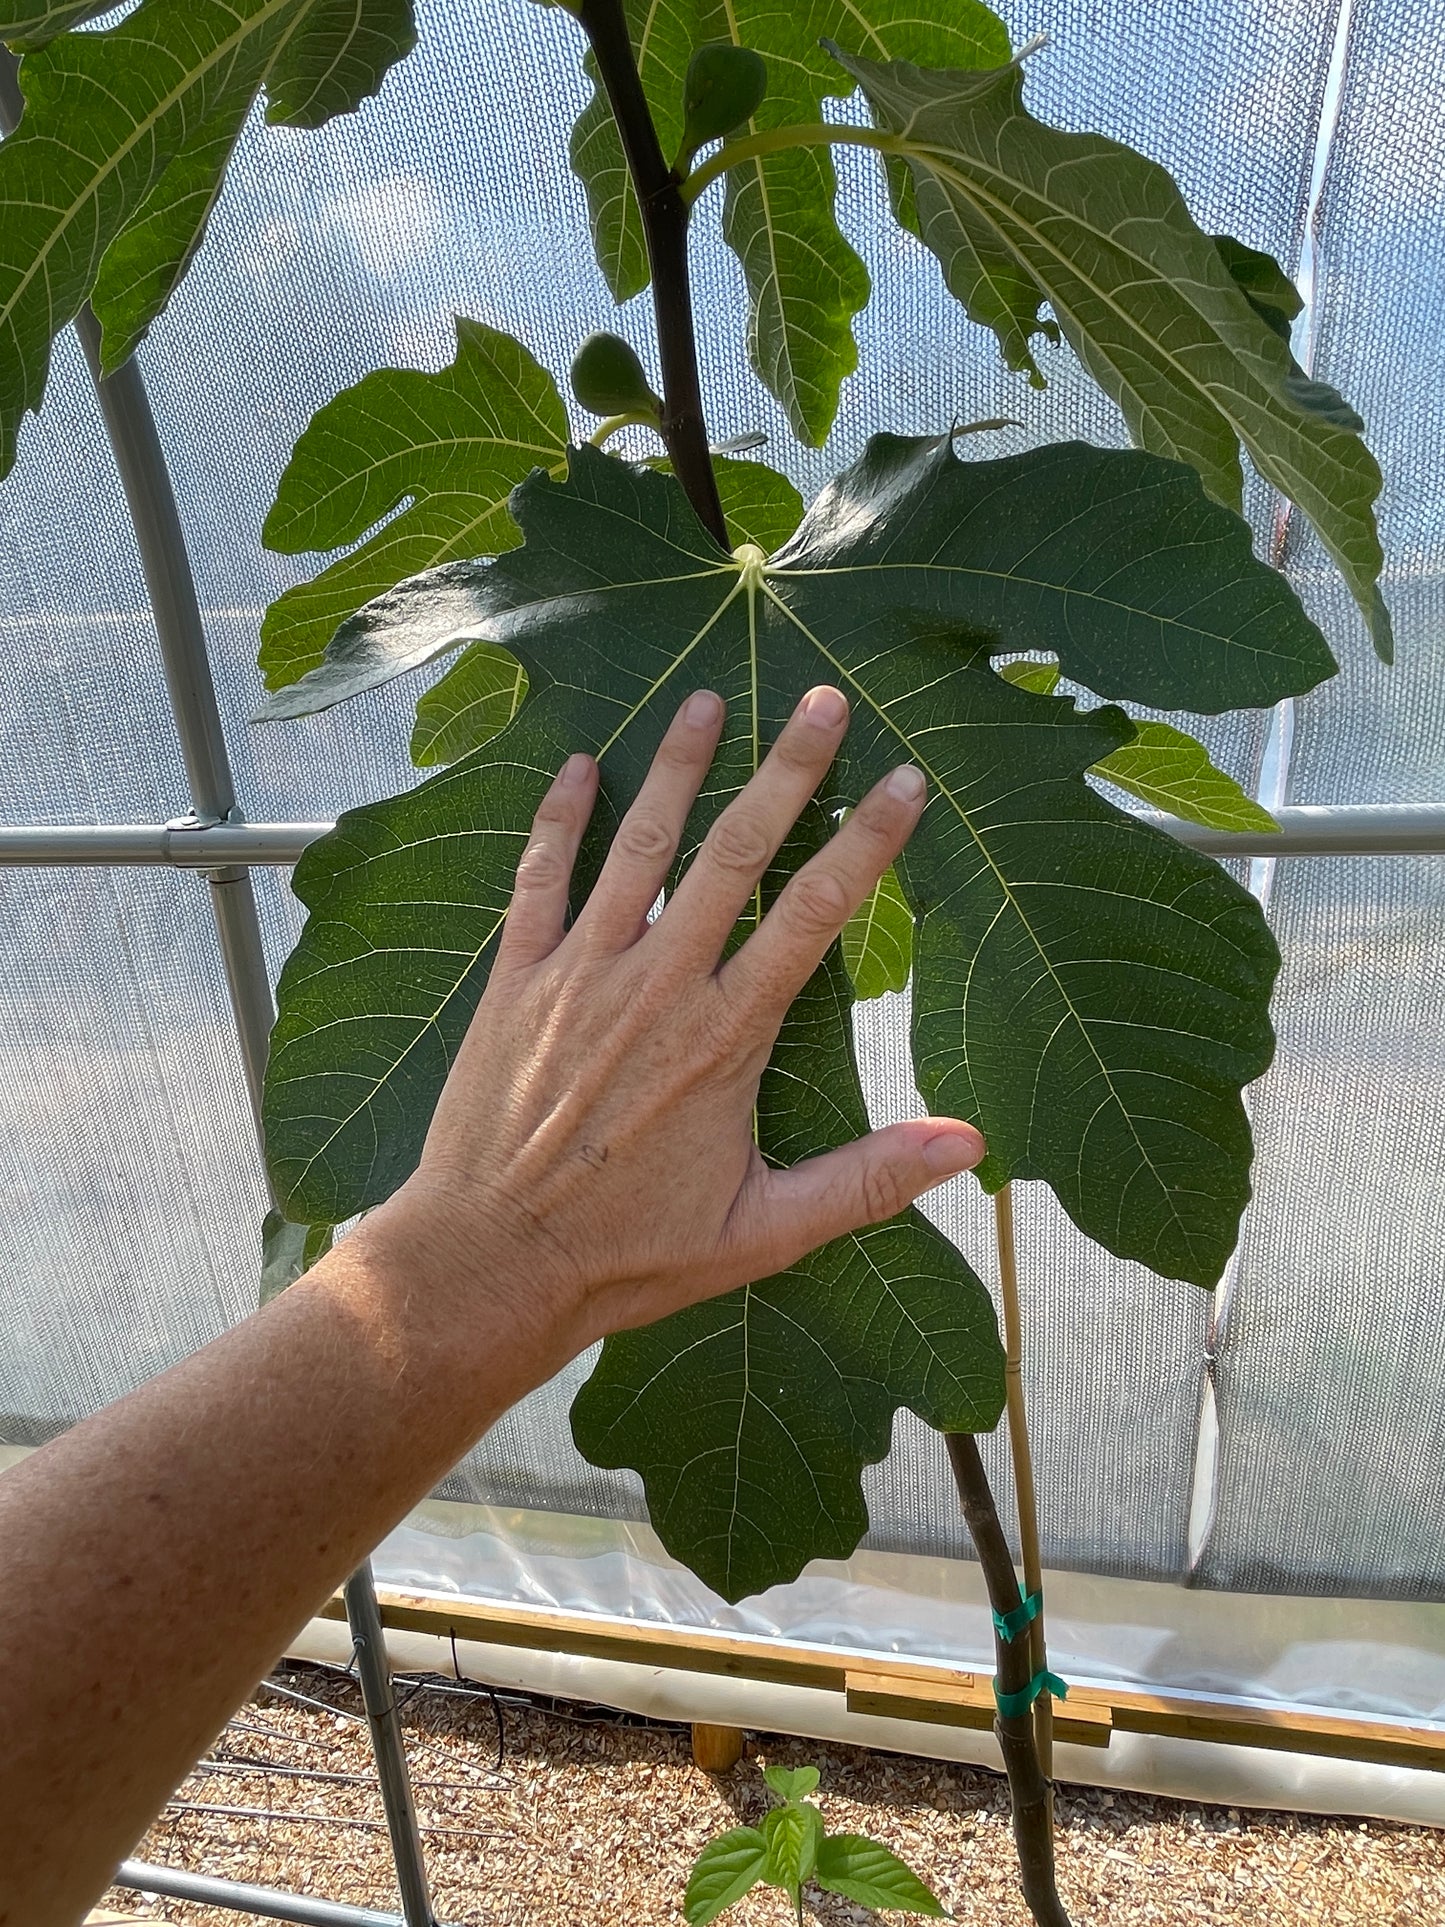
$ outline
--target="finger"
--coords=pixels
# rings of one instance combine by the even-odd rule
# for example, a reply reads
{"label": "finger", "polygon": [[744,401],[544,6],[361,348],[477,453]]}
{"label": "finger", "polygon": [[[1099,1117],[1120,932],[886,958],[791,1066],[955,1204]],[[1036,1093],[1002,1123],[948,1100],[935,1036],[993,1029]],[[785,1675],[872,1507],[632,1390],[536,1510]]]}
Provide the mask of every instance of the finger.
{"label": "finger", "polygon": [[757,1179],[758,1193],[751,1215],[751,1239],[761,1248],[746,1255],[760,1276],[783,1270],[826,1242],[897,1215],[919,1195],[949,1178],[974,1167],[986,1153],[985,1141],[975,1127],[955,1119],[929,1118],[882,1128],[845,1146],[782,1171],[768,1171]]}
{"label": "finger", "polygon": [[508,965],[535,963],[555,949],[565,933],[570,882],[575,859],[598,792],[598,768],[590,755],[579,754],[569,757],[540,804],[516,873],[515,885],[498,952],[498,963]]}
{"label": "finger", "polygon": [[658,924],[667,938],[715,961],[766,868],[832,762],[848,724],[848,706],[840,691],[823,685],[806,693],[754,776],[713,825]]}
{"label": "finger", "polygon": [[918,769],[905,764],[873,788],[832,839],[792,877],[756,931],[723,968],[719,978],[725,990],[780,1013],[802,989],[846,924],[903,848],[918,821],[926,799],[926,782]]}
{"label": "finger", "polygon": [[659,745],[644,782],[616,832],[603,868],[578,922],[602,942],[623,946],[634,942],[665,881],[690,811],[706,776],[721,733],[725,709],[720,697],[710,691],[697,691],[683,703]]}

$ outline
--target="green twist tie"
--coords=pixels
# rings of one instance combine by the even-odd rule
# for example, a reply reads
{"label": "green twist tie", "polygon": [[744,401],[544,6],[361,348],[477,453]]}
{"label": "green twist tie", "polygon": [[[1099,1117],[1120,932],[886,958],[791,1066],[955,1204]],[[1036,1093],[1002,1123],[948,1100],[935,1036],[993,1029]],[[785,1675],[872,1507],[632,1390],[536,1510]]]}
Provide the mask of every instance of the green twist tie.
{"label": "green twist tie", "polygon": [[1029,1625],[1038,1617],[1042,1609],[1043,1599],[1041,1591],[1036,1591],[1029,1594],[1018,1607],[1006,1614],[993,1612],[993,1624],[1000,1638],[1010,1643],[1026,1630]]}
{"label": "green twist tie", "polygon": [[1002,1718],[1016,1717],[1026,1712],[1045,1690],[1060,1701],[1067,1697],[1067,1684],[1052,1672],[1042,1670],[1035,1674],[1027,1686],[1014,1693],[1001,1693],[995,1678],[994,1688],[998,1711]]}

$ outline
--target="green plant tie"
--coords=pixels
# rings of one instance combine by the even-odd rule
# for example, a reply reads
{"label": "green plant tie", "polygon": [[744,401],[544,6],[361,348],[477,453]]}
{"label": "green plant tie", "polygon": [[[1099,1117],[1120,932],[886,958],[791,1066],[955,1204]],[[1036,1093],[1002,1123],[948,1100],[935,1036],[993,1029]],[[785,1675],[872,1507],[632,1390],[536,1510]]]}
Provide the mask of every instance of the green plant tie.
{"label": "green plant tie", "polygon": [[993,1682],[998,1712],[1002,1718],[1016,1717],[1026,1712],[1045,1690],[1060,1701],[1067,1697],[1067,1684],[1055,1674],[1045,1669],[1037,1672],[1025,1687],[1014,1693],[1004,1693],[999,1690],[997,1678]]}
{"label": "green plant tie", "polygon": [[1041,1591],[1034,1591],[1026,1596],[1020,1605],[1006,1614],[992,1613],[994,1627],[1000,1638],[1010,1643],[1026,1630],[1042,1611],[1043,1599]]}

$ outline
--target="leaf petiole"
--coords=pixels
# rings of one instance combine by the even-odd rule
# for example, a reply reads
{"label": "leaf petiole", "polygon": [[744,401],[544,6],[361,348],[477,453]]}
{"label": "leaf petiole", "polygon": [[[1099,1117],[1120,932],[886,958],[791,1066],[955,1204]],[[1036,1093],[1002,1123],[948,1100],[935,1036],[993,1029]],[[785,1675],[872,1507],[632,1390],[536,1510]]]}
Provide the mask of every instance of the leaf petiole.
{"label": "leaf petiole", "polygon": [[680,192],[685,205],[690,207],[710,184],[732,168],[752,160],[792,148],[823,145],[860,145],[885,153],[902,153],[905,148],[904,137],[868,127],[818,122],[785,126],[729,141],[682,182]]}
{"label": "leaf petiole", "polygon": [[615,414],[604,419],[588,438],[589,443],[598,448],[604,448],[610,439],[628,427],[639,426],[647,427],[659,432],[657,417],[652,412],[639,410]]}

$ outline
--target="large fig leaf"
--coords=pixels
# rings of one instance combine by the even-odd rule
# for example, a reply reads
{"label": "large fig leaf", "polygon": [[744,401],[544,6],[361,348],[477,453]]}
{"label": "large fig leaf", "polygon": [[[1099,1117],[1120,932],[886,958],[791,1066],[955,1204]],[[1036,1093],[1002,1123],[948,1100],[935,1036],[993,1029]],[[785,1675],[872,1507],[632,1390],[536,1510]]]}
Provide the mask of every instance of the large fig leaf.
{"label": "large fig leaf", "polygon": [[[1225,249],[1197,228],[1167,171],[1113,140],[1051,128],[1026,111],[1017,65],[991,73],[929,71],[901,60],[886,65],[839,52],[836,58],[861,82],[874,115],[913,174],[922,237],[941,262],[953,292],[979,319],[993,322],[994,286],[975,271],[973,237],[985,229],[1031,280],[1088,370],[1120,407],[1140,446],[1193,464],[1216,500],[1237,507],[1242,493],[1241,441],[1259,472],[1306,513],[1340,568],[1382,658],[1392,652],[1390,618],[1377,585],[1382,557],[1372,509],[1381,481],[1375,459],[1340,414],[1340,398],[1298,388],[1303,379],[1277,329],[1288,299],[1246,261],[1237,243]],[[1018,344],[1007,326],[999,337],[1012,358]],[[1250,295],[1233,269],[1257,284]],[[1261,288],[1273,318],[1259,309]]]}
{"label": "large fig leaf", "polygon": [[[512,497],[524,544],[489,565],[455,565],[400,585],[356,619],[400,655],[474,639],[509,651],[525,670],[529,692],[513,722],[475,754],[405,795],[351,813],[299,863],[295,884],[311,915],[282,979],[266,1098],[268,1147],[279,1199],[290,1220],[335,1223],[388,1195],[414,1167],[434,1101],[483,987],[532,811],[565,754],[586,747],[603,760],[598,842],[634,793],[678,700],[695,686],[717,688],[730,719],[690,839],[744,783],[803,689],[826,677],[850,693],[855,719],[822,808],[846,806],[900,759],[923,766],[933,794],[900,873],[919,924],[915,978],[918,1074],[932,1103],[981,1123],[992,1143],[987,1177],[1045,1176],[1086,1231],[1169,1274],[1213,1281],[1231,1248],[1248,1186],[1249,1135],[1238,1092],[1271,1055],[1266,1000],[1278,958],[1256,903],[1213,863],[1115,810],[1082,780],[1133,728],[1117,709],[1090,712],[1010,686],[989,667],[989,651],[1054,648],[1065,664],[1170,702],[1270,700],[1318,681],[1331,660],[1286,583],[1252,558],[1244,525],[1206,499],[1192,470],[1140,454],[1065,446],[999,462],[959,463],[949,443],[882,439],[820,499],[778,556],[717,548],[672,480],[580,448],[563,483],[536,472]],[[886,1448],[890,1413],[901,1402],[948,1429],[986,1425],[997,1412],[996,1343],[977,1284],[921,1220],[908,1213],[747,1292],[685,1315],[671,1330],[615,1338],[578,1408],[578,1435],[599,1460],[640,1467],[664,1539],[721,1590],[735,1594],[791,1575],[806,1558],[845,1551],[864,1522],[857,1470]],[[782,1164],[854,1134],[864,1118],[848,1041],[848,981],[835,954],[790,1016],[759,1101],[760,1145]]]}
{"label": "large fig leaf", "polygon": [[[553,378],[516,339],[477,321],[458,317],[456,359],[439,373],[388,369],[375,371],[322,406],[301,436],[281,480],[262,535],[267,547],[286,553],[334,549],[376,532],[312,581],[286,591],[268,610],[261,629],[260,665],[271,690],[288,689],[321,665],[327,645],[343,619],[404,578],[449,561],[501,553],[520,539],[506,505],[512,488],[536,467],[565,472],[567,432],[566,411]],[[336,667],[332,678],[265,706],[264,716],[301,714],[370,685]]]}
{"label": "large fig leaf", "polygon": [[[959,1255],[915,1210],[823,1248],[780,1275],[605,1342],[598,1366],[573,1403],[572,1426],[578,1449],[599,1466],[633,1466],[645,1480],[650,1520],[665,1544],[724,1597],[735,1598],[794,1577],[810,1558],[848,1557],[868,1525],[859,1469],[887,1455],[895,1409],[902,1403],[942,1430],[990,1430],[1002,1409],[1002,1363],[991,1300]],[[793,1005],[759,1090],[757,1142],[770,1162],[788,1165],[861,1135],[869,1124],[852,1050],[849,982],[836,952]]]}
{"label": "large fig leaf", "polygon": [[0,40],[16,46],[39,47],[71,28],[110,10],[114,0],[52,0],[46,5],[43,0],[0,0]]}
{"label": "large fig leaf", "polygon": [[491,565],[454,565],[398,586],[354,621],[419,660],[461,639],[492,642],[520,660],[530,692],[516,720],[483,750],[404,797],[352,813],[299,864],[296,885],[314,915],[286,974],[268,1097],[272,1165],[289,1217],[337,1222],[388,1194],[414,1165],[436,1090],[476,1000],[531,812],[553,770],[571,749],[604,749],[605,796],[624,807],[680,694],[711,683],[733,704],[721,769],[743,781],[742,748],[770,741],[803,688],[830,677],[850,692],[855,719],[835,776],[840,805],[905,756],[925,768],[933,793],[901,877],[922,924],[918,985],[919,1066],[927,1095],[984,1125],[992,1146],[991,1176],[1045,1176],[1092,1235],[1171,1274],[1211,1280],[1229,1251],[1246,1184],[1247,1137],[1237,1091],[1270,1054],[1265,1003],[1275,952],[1255,906],[1214,864],[1112,809],[1081,778],[1133,733],[1118,710],[1088,712],[1013,687],[988,668],[988,653],[1052,648],[1068,673],[1108,693],[1191,709],[1276,700],[1329,674],[1330,653],[1284,580],[1252,558],[1245,526],[1206,499],[1192,470],[1154,457],[1066,444],[997,462],[960,463],[948,444],[877,437],[862,461],[821,495],[792,541],[769,562],[749,548],[729,558],[703,532],[674,482],[582,448],[564,484],[535,473],[512,498],[526,543]]}
{"label": "large fig leaf", "polygon": [[[738,167],[727,176],[723,234],[743,265],[750,296],[749,350],[757,372],[785,408],[794,433],[807,444],[821,444],[834,420],[841,381],[857,364],[850,322],[870,296],[867,269],[838,229],[834,213],[836,174],[826,148],[786,150]],[[921,9],[907,0],[811,0],[797,7],[774,0],[626,0],[632,38],[645,91],[669,159],[681,138],[683,79],[692,50],[704,42],[726,41],[755,49],[768,63],[769,91],[750,126],[754,131],[822,120],[824,98],[852,92],[819,45],[827,35],[881,58],[903,57],[943,68],[994,67],[1009,58],[1008,32],[981,0],[953,0],[947,9]],[[625,300],[647,286],[649,272],[641,226],[614,122],[604,97],[595,92],[574,131],[571,159],[587,190],[597,256],[617,300]]]}
{"label": "large fig leaf", "polygon": [[[510,654],[490,643],[478,642],[467,648],[442,678],[419,698],[411,751],[414,762],[423,767],[455,761],[489,741],[512,719],[526,692],[526,674]],[[758,462],[715,457],[713,464],[727,525],[735,545],[750,543],[768,552],[781,546],[802,519],[802,497],[785,476]]]}
{"label": "large fig leaf", "polygon": [[[182,273],[209,212],[237,132],[252,101],[266,88],[272,119],[309,127],[359,104],[414,42],[409,0],[149,0],[108,32],[62,33],[23,60],[19,74],[26,107],[18,129],[0,145],[0,472],[11,466],[20,418],[40,404],[53,337],[73,318],[101,276],[106,324],[102,363],[112,369],[139,339]],[[57,10],[23,6],[0,18],[0,35],[33,30]],[[108,252],[136,228],[115,265],[107,266]],[[69,22],[83,18],[90,9],[67,9]]]}

